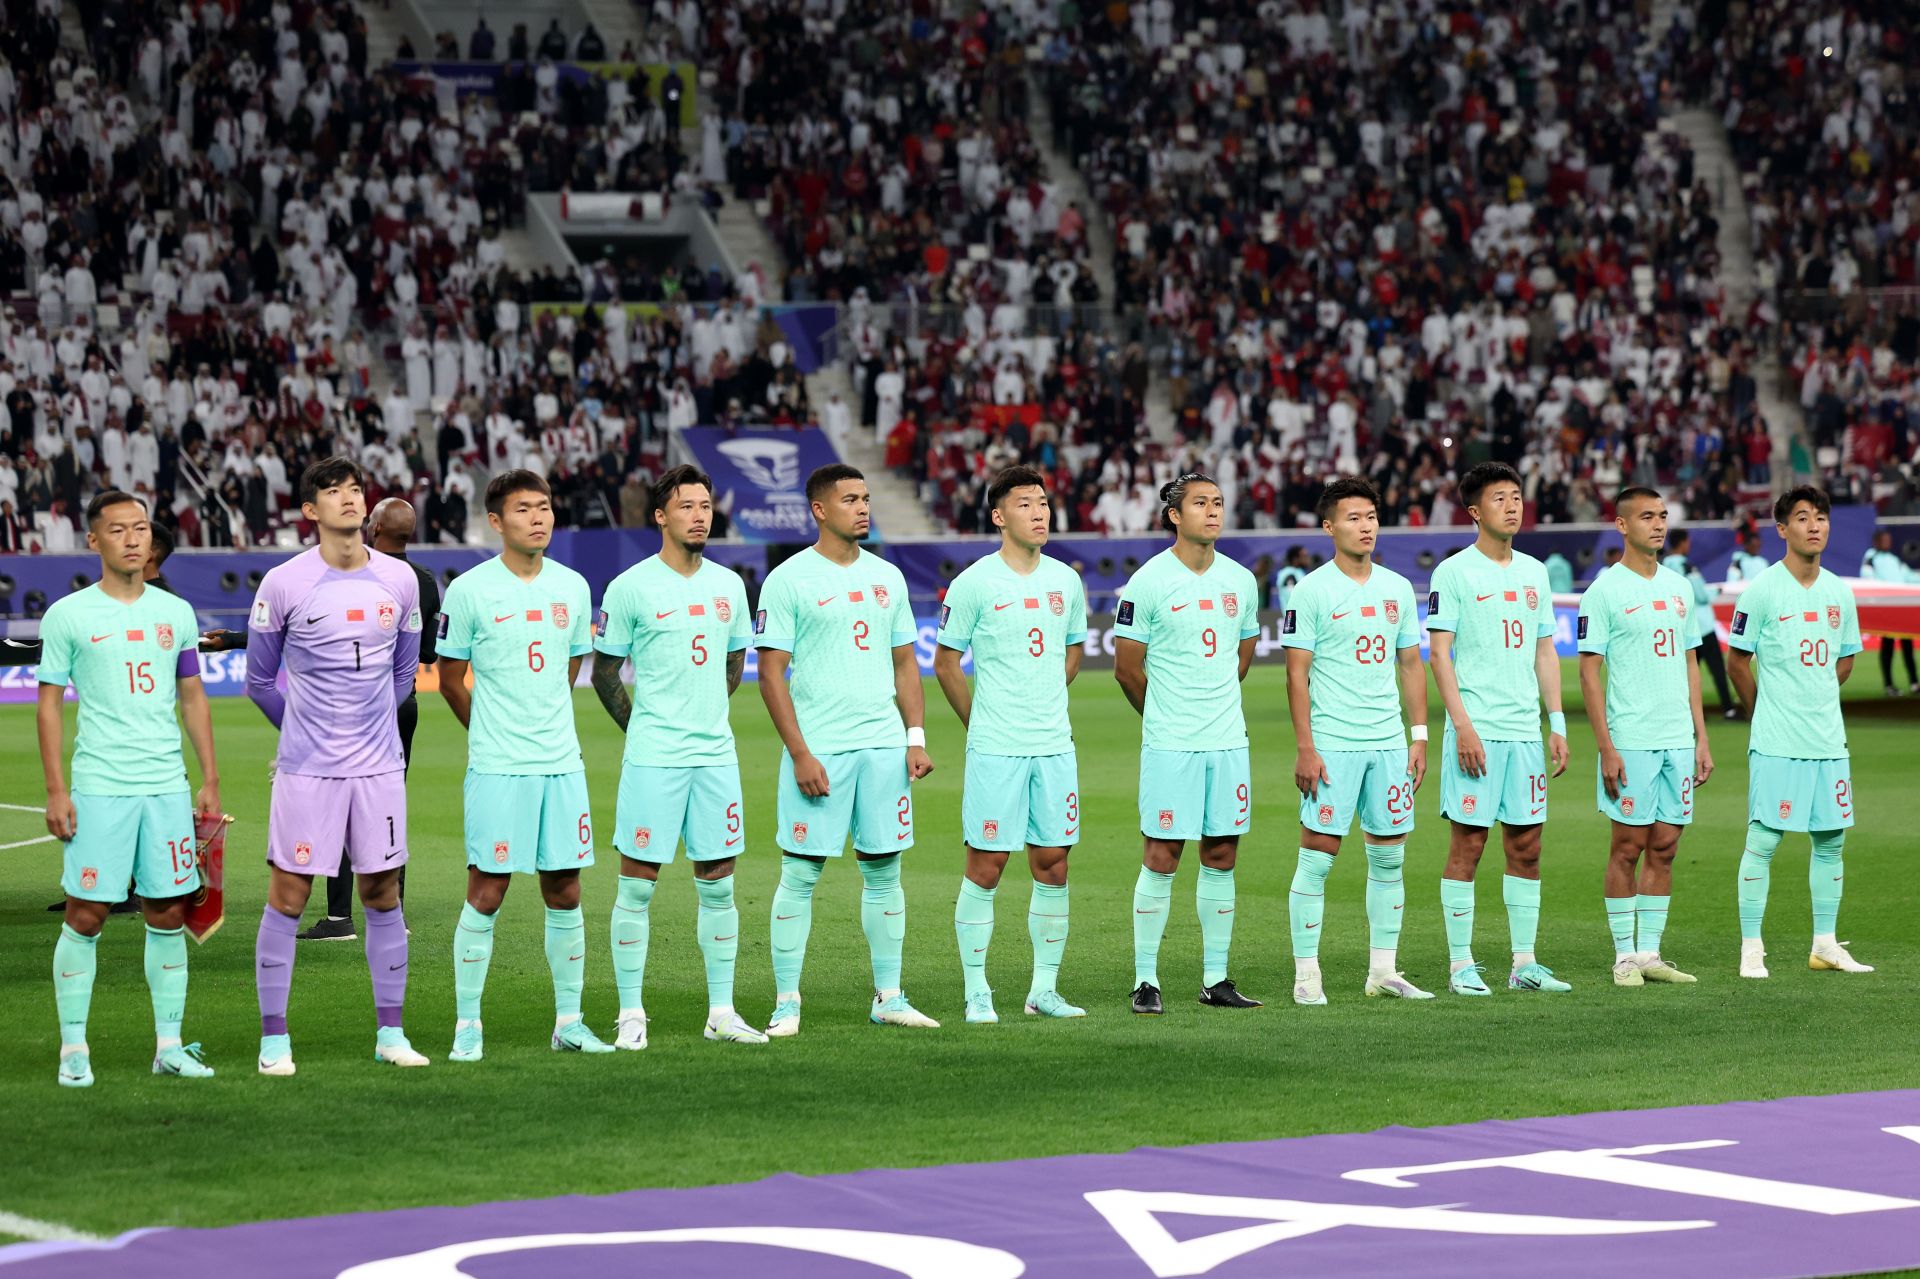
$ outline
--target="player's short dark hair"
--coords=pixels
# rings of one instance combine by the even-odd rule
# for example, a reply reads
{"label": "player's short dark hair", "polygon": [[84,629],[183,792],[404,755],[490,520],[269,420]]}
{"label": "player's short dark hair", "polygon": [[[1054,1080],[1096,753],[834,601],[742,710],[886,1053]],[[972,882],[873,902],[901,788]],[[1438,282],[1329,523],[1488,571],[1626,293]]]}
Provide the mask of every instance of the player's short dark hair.
{"label": "player's short dark hair", "polygon": [[863,472],[850,465],[842,462],[835,462],[816,468],[808,477],[805,492],[809,503],[823,500],[830,495],[838,483],[847,480],[864,480]]}
{"label": "player's short dark hair", "polygon": [[151,556],[157,566],[165,562],[175,548],[176,540],[173,530],[164,524],[156,522],[151,525]]}
{"label": "player's short dark hair", "polygon": [[997,508],[1002,500],[1013,490],[1020,487],[1037,486],[1046,489],[1046,479],[1036,468],[1023,464],[1016,464],[1005,468],[995,475],[987,490],[987,502],[989,509]]}
{"label": "player's short dark hair", "polygon": [[690,485],[697,485],[706,488],[710,497],[714,494],[711,477],[694,465],[682,465],[671,468],[662,474],[652,485],[650,496],[650,511],[656,514],[665,509],[679,487]]}
{"label": "player's short dark hair", "polygon": [[1815,485],[1806,484],[1793,487],[1779,497],[1774,505],[1774,520],[1777,525],[1785,525],[1797,504],[1804,501],[1812,505],[1820,514],[1831,515],[1831,499],[1825,490]]}
{"label": "player's short dark hair", "polygon": [[1458,495],[1462,508],[1469,508],[1475,506],[1486,488],[1497,483],[1508,482],[1524,489],[1519,473],[1507,463],[1498,461],[1487,461],[1475,465],[1467,470],[1458,482]]}
{"label": "player's short dark hair", "polygon": [[1171,517],[1173,511],[1181,506],[1192,485],[1204,483],[1218,487],[1218,483],[1212,477],[1200,472],[1186,472],[1162,487],[1159,494],[1162,507],[1159,520],[1162,529],[1171,532],[1175,527]]}
{"label": "player's short dark hair", "polygon": [[90,501],[86,509],[86,523],[89,530],[95,525],[106,508],[123,503],[135,503],[141,505],[144,511],[146,507],[145,501],[132,493],[116,489],[109,489],[101,492]]}
{"label": "player's short dark hair", "polygon": [[1341,501],[1349,499],[1365,499],[1373,505],[1377,515],[1381,500],[1378,489],[1365,477],[1356,475],[1340,476],[1327,484],[1316,504],[1316,518],[1323,523],[1329,522]]}
{"label": "player's short dark hair", "polygon": [[534,492],[551,499],[551,489],[546,480],[536,472],[523,468],[516,468],[497,474],[489,481],[485,494],[485,508],[489,514],[497,516],[503,514],[508,498],[519,492]]}
{"label": "player's short dark hair", "polygon": [[313,503],[321,491],[352,481],[364,491],[366,487],[366,477],[362,468],[350,458],[336,455],[312,462],[302,473],[299,486],[300,500],[303,505]]}
{"label": "player's short dark hair", "polygon": [[1628,501],[1646,498],[1661,499],[1658,491],[1650,487],[1642,485],[1630,485],[1620,490],[1615,499],[1615,509],[1617,513]]}

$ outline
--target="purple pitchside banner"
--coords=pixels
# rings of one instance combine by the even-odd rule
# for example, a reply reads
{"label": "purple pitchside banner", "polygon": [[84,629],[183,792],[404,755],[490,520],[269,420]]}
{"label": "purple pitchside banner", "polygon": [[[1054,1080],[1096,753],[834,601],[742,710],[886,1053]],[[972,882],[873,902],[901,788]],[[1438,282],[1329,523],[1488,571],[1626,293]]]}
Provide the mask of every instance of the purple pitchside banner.
{"label": "purple pitchside banner", "polygon": [[752,1184],[386,1212],[195,1230],[143,1230],[101,1245],[26,1244],[0,1250],[4,1279],[253,1275],[331,1279],[517,1279],[656,1274],[721,1278],[752,1272],[811,1279],[897,1274],[919,1279],[1122,1276],[1447,1275],[1661,1279],[1832,1275],[1920,1265],[1920,1090],[1582,1115],[1238,1144],[816,1177],[780,1176]]}
{"label": "purple pitchside banner", "polygon": [[715,427],[688,427],[675,434],[697,464],[712,477],[716,504],[729,513],[739,537],[753,542],[811,542],[817,533],[804,490],[807,476],[818,467],[841,460],[829,437],[819,428],[760,430],[731,430]]}

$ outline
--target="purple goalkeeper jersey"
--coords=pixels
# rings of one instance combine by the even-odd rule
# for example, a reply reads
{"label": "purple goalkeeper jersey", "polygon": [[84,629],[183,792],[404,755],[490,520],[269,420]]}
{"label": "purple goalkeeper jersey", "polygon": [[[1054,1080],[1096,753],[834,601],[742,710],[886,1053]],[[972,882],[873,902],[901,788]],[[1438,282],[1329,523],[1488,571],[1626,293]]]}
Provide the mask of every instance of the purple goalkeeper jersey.
{"label": "purple goalkeeper jersey", "polygon": [[[320,777],[366,777],[404,769],[396,718],[397,707],[413,689],[421,638],[417,577],[405,562],[370,550],[367,566],[351,572],[330,568],[316,547],[271,569],[261,581],[250,616],[247,655],[247,693],[281,731],[276,761],[278,772]],[[288,676],[284,698],[275,683],[283,664]]]}

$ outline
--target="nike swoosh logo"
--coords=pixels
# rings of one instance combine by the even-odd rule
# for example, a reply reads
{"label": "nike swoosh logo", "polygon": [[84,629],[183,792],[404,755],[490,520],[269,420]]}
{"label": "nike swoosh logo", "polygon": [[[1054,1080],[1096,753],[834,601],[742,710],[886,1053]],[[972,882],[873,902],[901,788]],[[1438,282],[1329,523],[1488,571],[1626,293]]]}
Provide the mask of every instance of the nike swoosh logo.
{"label": "nike swoosh logo", "polygon": [[395,850],[383,856],[383,860],[390,861],[401,854],[402,850]]}
{"label": "nike swoosh logo", "polygon": [[1064,833],[1069,836],[1077,833],[1077,827],[1069,827]]}
{"label": "nike swoosh logo", "polygon": [[1146,909],[1136,908],[1136,914],[1147,914],[1162,913],[1158,908]]}
{"label": "nike swoosh logo", "polygon": [[1058,944],[1063,942],[1067,939],[1063,937],[1061,938],[1045,938],[1046,944]]}
{"label": "nike swoosh logo", "polygon": [[1761,877],[1742,877],[1743,882],[1758,882]]}
{"label": "nike swoosh logo", "polygon": [[194,876],[190,873],[189,875],[177,878],[173,881],[175,886],[181,886],[190,881]]}
{"label": "nike swoosh logo", "polygon": [[1245,817],[1237,820],[1233,823],[1236,827],[1245,825],[1247,820]]}
{"label": "nike swoosh logo", "polygon": [[978,948],[974,948],[973,953],[978,954],[985,953],[987,947],[982,947]]}
{"label": "nike swoosh logo", "polygon": [[183,962],[175,964],[163,964],[163,970],[169,971],[176,970],[186,967],[186,964]]}
{"label": "nike swoosh logo", "polygon": [[103,641],[111,636],[111,633],[106,635],[94,636],[90,636],[90,642],[97,644]]}
{"label": "nike swoosh logo", "polygon": [[897,842],[907,840],[910,836],[911,832],[904,832],[897,835],[896,840]]}
{"label": "nike swoosh logo", "polygon": [[1530,814],[1532,816],[1539,816],[1543,811],[1543,807],[1538,807],[1531,809]]}
{"label": "nike swoosh logo", "polygon": [[1454,918],[1463,917],[1470,912],[1453,911],[1452,914]]}
{"label": "nike swoosh logo", "polygon": [[1189,605],[1185,604],[1182,604],[1180,605],[1170,606],[1169,611],[1174,612],[1180,611]]}
{"label": "nike swoosh logo", "polygon": [[1307,930],[1311,930],[1317,928],[1319,925],[1316,923],[1310,923],[1305,926]]}
{"label": "nike swoosh logo", "polygon": [[1222,909],[1218,909],[1217,914],[1223,915],[1233,913],[1234,908],[1226,908]]}
{"label": "nike swoosh logo", "polygon": [[389,965],[389,971],[398,971],[406,967],[407,967],[407,961],[402,961],[401,963]]}
{"label": "nike swoosh logo", "polygon": [[264,969],[281,967],[286,966],[282,961],[262,961],[260,967]]}
{"label": "nike swoosh logo", "polygon": [[496,624],[504,622],[512,618],[514,614],[510,613],[506,615],[493,617],[493,620]]}
{"label": "nike swoosh logo", "polygon": [[1627,615],[1630,615],[1640,610],[1644,605],[1639,606],[1635,606],[1624,610]]}
{"label": "nike swoosh logo", "polygon": [[722,942],[730,940],[734,940],[737,938],[737,934],[733,935],[721,936],[716,936],[712,939],[718,942]]}
{"label": "nike swoosh logo", "polygon": [[1398,910],[1403,910],[1403,904],[1395,904],[1391,909]]}
{"label": "nike swoosh logo", "polygon": [[[467,958],[463,957],[462,962],[470,964],[472,963],[481,962],[481,960],[474,958]],[[628,943],[622,942],[623,945]]]}
{"label": "nike swoosh logo", "polygon": [[797,915],[790,915],[784,916],[776,915],[775,917],[776,921],[785,921],[797,918]]}
{"label": "nike swoosh logo", "polygon": [[889,917],[898,916],[904,914],[903,910],[898,911],[884,911],[883,914]]}
{"label": "nike swoosh logo", "polygon": [[815,601],[817,606],[822,607],[832,602],[837,596],[829,596],[829,597]]}
{"label": "nike swoosh logo", "polygon": [[1793,620],[1791,614],[1787,615],[1778,616],[1777,620],[1781,622],[1785,622]]}
{"label": "nike swoosh logo", "polygon": [[79,971],[71,972],[62,971],[62,979],[69,979],[81,975],[84,970]]}
{"label": "nike swoosh logo", "polygon": [[1487,594],[1476,594],[1476,602],[1484,602],[1489,599],[1493,598],[1493,593]]}
{"label": "nike swoosh logo", "polygon": [[661,620],[671,616],[677,611],[677,609],[663,612],[656,612],[655,617],[656,620]]}
{"label": "nike swoosh logo", "polygon": [[325,614],[318,617],[309,617],[305,619],[307,625],[313,625],[325,620]]}
{"label": "nike swoosh logo", "polygon": [[732,839],[726,841],[724,847],[731,847],[739,843],[742,837],[737,836]]}
{"label": "nike swoosh logo", "polygon": [[1351,610],[1341,612],[1330,614],[1330,620],[1341,620],[1350,615]]}
{"label": "nike swoosh logo", "polygon": [[623,939],[618,941],[618,945],[623,947],[638,944],[646,939]]}
{"label": "nike swoosh logo", "polygon": [[1391,825],[1396,827],[1404,823],[1408,819],[1404,817],[1392,820]]}
{"label": "nike swoosh logo", "polygon": [[1011,606],[1011,602],[993,605],[995,611],[1002,611]]}
{"label": "nike swoosh logo", "polygon": [[578,856],[577,860],[585,860],[590,855],[590,851],[582,851]]}
{"label": "nike swoosh logo", "polygon": [[568,962],[576,962],[584,959],[584,952],[569,956]]}

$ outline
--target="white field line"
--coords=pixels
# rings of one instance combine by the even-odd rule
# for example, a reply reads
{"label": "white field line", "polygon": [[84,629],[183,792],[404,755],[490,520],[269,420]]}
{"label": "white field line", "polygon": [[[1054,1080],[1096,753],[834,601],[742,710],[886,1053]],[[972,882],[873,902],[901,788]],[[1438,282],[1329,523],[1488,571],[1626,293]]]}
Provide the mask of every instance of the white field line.
{"label": "white field line", "polygon": [[[42,843],[56,842],[53,835],[44,835],[32,839],[0,844],[0,852],[37,845]],[[36,813],[44,813],[44,807],[6,803],[0,803],[0,810]]]}
{"label": "white field line", "polygon": [[36,806],[5,803],[0,803],[0,810],[39,813],[44,811],[44,806]]}
{"label": "white field line", "polygon": [[89,1233],[58,1223],[31,1218],[0,1210],[0,1233],[11,1234],[35,1242],[74,1242],[95,1243],[103,1241],[103,1237]]}

